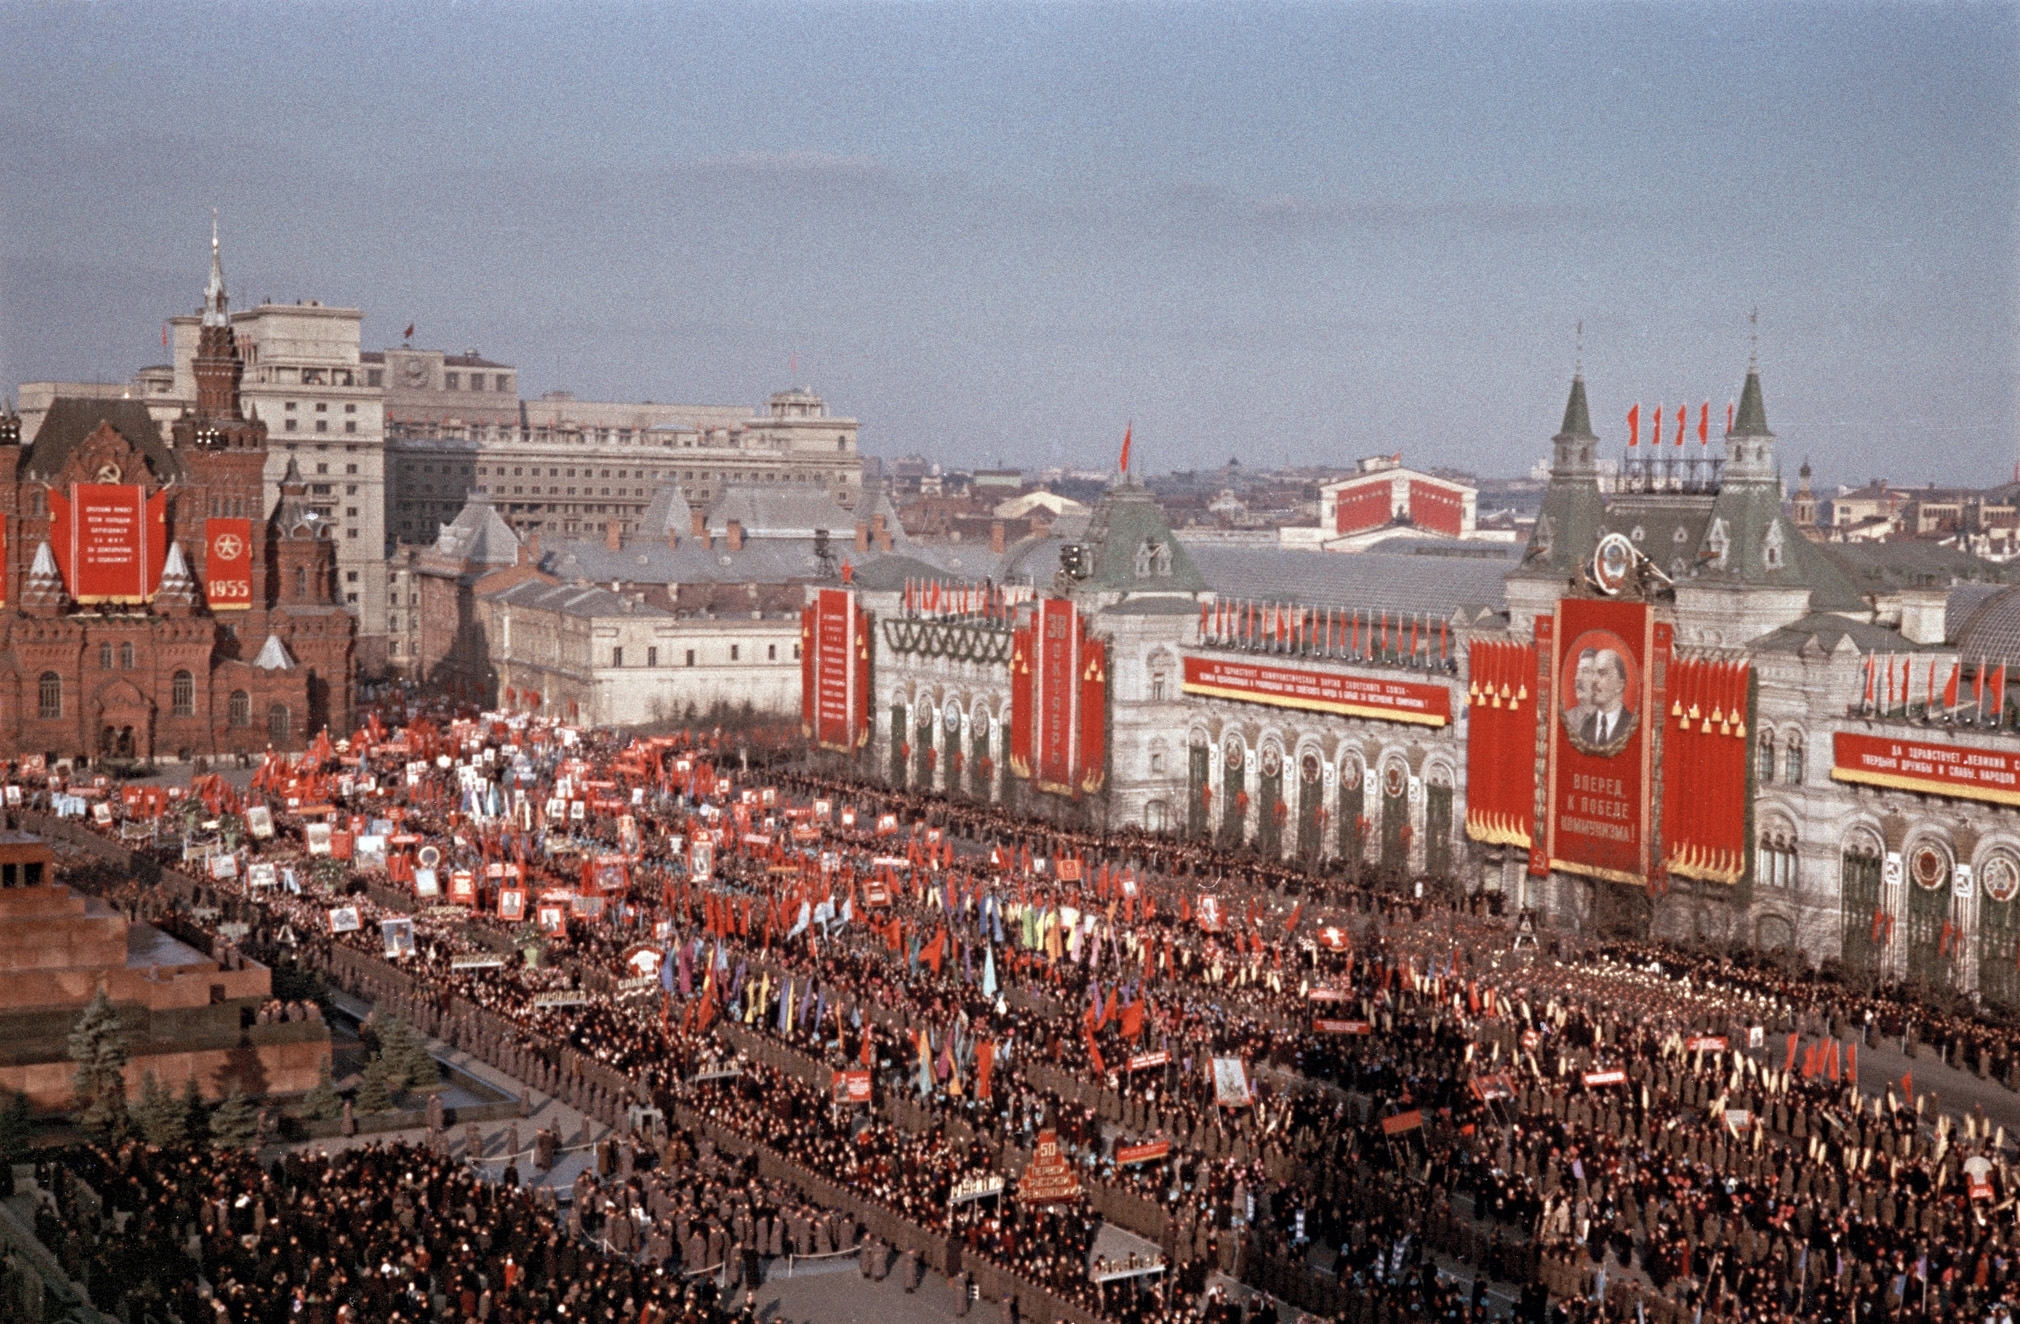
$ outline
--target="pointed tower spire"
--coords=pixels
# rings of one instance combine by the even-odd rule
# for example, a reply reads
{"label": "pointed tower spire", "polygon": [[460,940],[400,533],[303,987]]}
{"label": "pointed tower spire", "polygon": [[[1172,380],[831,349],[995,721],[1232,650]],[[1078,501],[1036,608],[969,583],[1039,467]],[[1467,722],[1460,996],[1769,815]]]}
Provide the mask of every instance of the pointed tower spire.
{"label": "pointed tower spire", "polygon": [[205,288],[202,326],[224,327],[228,325],[228,301],[221,261],[218,214],[214,208],[211,262],[209,277]]}
{"label": "pointed tower spire", "polygon": [[243,367],[230,324],[229,309],[221,263],[217,218],[214,210],[211,265],[205,289],[199,336],[192,364],[197,393],[194,422],[204,425],[198,429],[200,438],[214,444],[233,430],[216,426],[243,420],[239,391]]}

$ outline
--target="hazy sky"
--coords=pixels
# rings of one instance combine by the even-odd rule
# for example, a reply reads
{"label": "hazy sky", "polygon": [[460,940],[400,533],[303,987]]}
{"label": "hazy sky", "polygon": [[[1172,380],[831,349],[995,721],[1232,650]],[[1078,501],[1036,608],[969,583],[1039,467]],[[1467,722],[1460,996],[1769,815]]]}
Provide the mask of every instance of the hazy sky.
{"label": "hazy sky", "polygon": [[309,298],[364,308],[366,347],[391,345],[411,320],[420,343],[518,364],[526,394],[562,387],[583,398],[755,402],[796,375],[861,424],[865,451],[973,463],[1108,465],[1132,417],[1140,465],[1343,462],[1374,451],[1512,475],[1543,454],[1560,419],[1580,319],[1595,424],[1618,448],[1627,406],[1736,397],[1747,358],[1747,309],[1757,304],[1768,409],[1789,474],[1807,453],[1824,481],[2003,482],[2016,464],[2020,31],[2013,5],[1022,5],[1002,6],[176,5],[172,3],[1,6],[0,381],[121,378],[160,357],[160,322],[198,301],[211,206],[221,208],[233,302]]}

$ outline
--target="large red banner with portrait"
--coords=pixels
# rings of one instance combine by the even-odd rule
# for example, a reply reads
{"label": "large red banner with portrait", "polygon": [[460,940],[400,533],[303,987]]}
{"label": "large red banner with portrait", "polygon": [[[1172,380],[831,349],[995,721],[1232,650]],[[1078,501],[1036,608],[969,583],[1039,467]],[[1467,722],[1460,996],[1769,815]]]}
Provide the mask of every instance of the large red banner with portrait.
{"label": "large red banner with portrait", "polygon": [[1012,659],[1011,771],[1032,780],[1038,789],[1068,795],[1099,791],[1104,781],[1107,680],[1105,645],[1085,635],[1083,620],[1070,599],[1044,599],[1037,603],[1026,624],[1015,631]]}
{"label": "large red banner with portrait", "polygon": [[139,484],[72,484],[67,492],[51,491],[52,549],[71,598],[82,604],[137,604],[146,602],[158,585],[167,554],[166,492],[158,492],[151,498]]}
{"label": "large red banner with portrait", "polygon": [[252,603],[251,522],[245,518],[209,518],[204,523],[206,544],[204,568],[204,585],[207,603],[213,611],[251,609]]}
{"label": "large red banner with portrait", "polygon": [[867,682],[868,632],[866,615],[857,605],[854,590],[821,589],[803,612],[802,637],[803,732],[824,749],[846,752],[855,749],[868,732],[869,687]]}
{"label": "large red banner with portrait", "polygon": [[1629,884],[1646,884],[1651,870],[1651,726],[1658,721],[1656,673],[1666,665],[1666,641],[1659,657],[1653,615],[1646,603],[1566,598],[1547,632],[1538,621],[1538,654],[1549,657],[1547,706],[1541,717],[1551,726],[1547,767],[1546,857],[1550,868]]}

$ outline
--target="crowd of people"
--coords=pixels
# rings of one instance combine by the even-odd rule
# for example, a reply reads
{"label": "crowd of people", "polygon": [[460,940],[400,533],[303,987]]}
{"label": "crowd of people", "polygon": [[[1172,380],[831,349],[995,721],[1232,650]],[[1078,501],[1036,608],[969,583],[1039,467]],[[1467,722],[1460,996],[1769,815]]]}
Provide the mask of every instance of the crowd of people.
{"label": "crowd of people", "polygon": [[[397,969],[404,1014],[525,1081],[623,1125],[634,1103],[717,1127],[1084,1314],[1143,1320],[1226,1315],[1231,1281],[1352,1322],[1490,1317],[1489,1276],[1523,1287],[1517,1313],[1537,1313],[1546,1293],[1569,1318],[1993,1320],[2020,1291],[2010,1152],[1990,1121],[1932,1110],[1913,1090],[1866,1092],[1839,1066],[1857,1043],[1929,1044],[1948,1062],[2008,1080],[2014,1041],[1987,1023],[1909,1000],[1642,943],[1519,951],[1503,918],[1165,839],[1064,830],[987,806],[882,789],[811,772],[784,738],[733,745],[706,733],[622,743],[512,715],[450,720],[386,713],[348,743],[263,767],[246,802],[213,784],[199,816],[225,821],[198,884],[122,882],[114,898],[132,913],[245,936],[213,947],[356,979],[359,969]],[[566,1245],[589,1295],[566,1310],[711,1312],[694,1281],[748,1282],[744,1255],[845,1253],[872,1233],[689,1134],[672,1134],[572,1194],[566,1214],[433,1157],[404,1176],[388,1158],[319,1160],[330,1182],[391,1184],[381,1205],[411,1243],[216,1249],[251,1317],[295,1293],[354,1301],[375,1320],[481,1280],[493,1313],[529,1309]],[[489,1259],[449,1235],[474,1188],[527,1205],[543,1270],[509,1300]],[[106,1180],[158,1192],[177,1163],[225,1164],[205,1181],[244,1181],[271,1213],[301,1184],[291,1174],[127,1149],[98,1158]],[[1146,1239],[1147,1290],[1102,1290],[1089,1263],[1106,1222]],[[183,1252],[191,1219],[155,1216],[165,1254]],[[164,860],[183,868],[188,829],[157,834]],[[311,831],[302,807],[328,808],[344,841]],[[957,1187],[997,1176],[1000,1198],[956,1201]],[[437,1212],[418,1234],[395,1197],[418,1181],[408,1204]],[[1069,1175],[1038,1176],[1033,1154],[1057,1148]],[[250,829],[260,806],[276,821],[271,838]]]}

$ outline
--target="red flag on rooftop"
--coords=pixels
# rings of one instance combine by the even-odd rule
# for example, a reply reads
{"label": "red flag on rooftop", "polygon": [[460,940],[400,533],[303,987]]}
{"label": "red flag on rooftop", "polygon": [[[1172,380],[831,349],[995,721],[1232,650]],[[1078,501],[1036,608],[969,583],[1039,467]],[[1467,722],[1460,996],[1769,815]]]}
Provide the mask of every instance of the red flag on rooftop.
{"label": "red flag on rooftop", "polygon": [[1627,411],[1626,419],[1630,432],[1628,444],[1630,448],[1639,446],[1640,406],[1638,402]]}
{"label": "red flag on rooftop", "polygon": [[1701,445],[1708,445],[1709,433],[1709,403],[1707,399],[1702,403],[1699,417],[1698,436]]}
{"label": "red flag on rooftop", "polygon": [[1119,466],[1121,475],[1126,477],[1129,469],[1133,421],[1126,425],[1124,438],[1121,449]]}
{"label": "red flag on rooftop", "polygon": [[1680,403],[1678,416],[1675,443],[1679,448],[1685,444],[1688,422],[1688,406]]}

